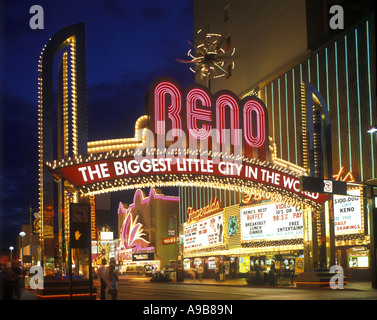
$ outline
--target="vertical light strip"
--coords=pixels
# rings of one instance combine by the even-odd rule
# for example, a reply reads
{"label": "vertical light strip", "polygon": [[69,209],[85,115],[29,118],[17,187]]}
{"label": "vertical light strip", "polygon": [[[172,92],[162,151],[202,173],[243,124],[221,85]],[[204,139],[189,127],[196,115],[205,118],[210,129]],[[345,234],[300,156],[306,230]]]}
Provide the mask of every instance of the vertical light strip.
{"label": "vertical light strip", "polygon": [[358,108],[358,113],[359,133],[359,144],[360,164],[359,163],[360,171],[360,178],[362,182],[364,180],[363,173],[363,164],[362,143],[362,138],[361,117],[361,112],[360,107],[361,109],[360,100],[360,96],[359,77],[359,73],[358,52],[358,36],[357,27],[355,30],[355,41],[356,61],[356,66],[357,84],[357,88]]}
{"label": "vertical light strip", "polygon": [[187,212],[188,202],[188,198],[189,188],[187,187],[185,187],[185,199],[184,214],[184,222],[188,221],[187,220]]}
{"label": "vertical light strip", "polygon": [[199,207],[200,209],[200,204],[198,204],[198,189],[199,188],[195,187],[195,209],[196,211]]}
{"label": "vertical light strip", "polygon": [[180,201],[179,202],[179,219],[178,223],[181,224],[182,220],[182,215],[183,209],[182,211],[181,191],[182,187],[180,185],[178,188],[178,193]]}
{"label": "vertical light strip", "polygon": [[336,80],[336,87],[337,107],[337,124],[338,140],[338,144],[339,164],[339,169],[342,165],[342,160],[341,143],[342,139],[341,141],[340,131],[341,133],[340,120],[339,101],[339,88],[338,69],[338,55],[337,42],[335,42],[335,51],[334,49],[335,55],[335,64],[336,72],[335,70]]}
{"label": "vertical light strip", "polygon": [[285,96],[286,118],[287,136],[287,145],[288,155],[287,159],[290,163],[290,144],[289,129],[289,125],[288,118],[289,120],[288,109],[288,100],[287,83],[287,73],[285,73]]}
{"label": "vertical light strip", "polygon": [[44,223],[43,214],[44,207],[43,186],[43,169],[44,165],[43,148],[43,101],[42,86],[43,82],[42,71],[42,65],[43,53],[45,49],[46,45],[45,45],[41,54],[39,58],[38,69],[38,150],[38,160],[39,182],[39,208],[41,216],[40,223],[40,237],[41,245],[43,246]]}
{"label": "vertical light strip", "polygon": [[181,223],[185,222],[183,220],[183,213],[184,201],[183,203],[184,195],[184,187],[180,187],[179,197],[180,201],[179,200],[180,208],[180,221],[181,219],[180,223]]}
{"label": "vertical light strip", "polygon": [[[327,103],[327,107],[330,114],[330,103],[329,96],[330,98],[329,83],[329,79],[328,74],[329,76],[328,63],[328,49],[326,46],[325,53],[325,59],[326,77],[326,89]],[[340,140],[338,140],[338,145],[340,142]],[[340,164],[341,163],[337,164],[340,165]],[[328,177],[331,178],[333,177]],[[339,167],[340,169],[340,166]]]}
{"label": "vertical light strip", "polygon": [[78,156],[78,142],[77,119],[77,79],[76,56],[76,37],[72,36],[69,40],[70,41],[71,57],[71,83],[72,117],[72,132],[73,152],[74,157]]}
{"label": "vertical light strip", "polygon": [[301,112],[301,120],[302,142],[302,163],[303,167],[307,170],[309,169],[308,150],[308,146],[307,125],[307,118],[306,109],[307,105],[306,100],[306,86],[303,81],[302,83],[301,81],[301,106],[300,104]]}
{"label": "vertical light strip", "polygon": [[310,59],[307,60],[308,70],[308,82],[311,82],[311,78],[310,65]]}
{"label": "vertical light strip", "polygon": [[272,81],[271,83],[271,94],[272,110],[272,126],[273,136],[273,140],[276,144],[275,133],[275,129],[274,112],[274,86]]}
{"label": "vertical light strip", "polygon": [[326,90],[327,102],[327,106],[330,111],[329,95],[330,95],[329,91],[329,87],[328,70],[328,49],[326,46],[325,53],[325,60],[326,76]]}
{"label": "vertical light strip", "polygon": [[352,171],[352,163],[351,146],[350,121],[350,117],[349,98],[349,93],[348,74],[348,60],[347,41],[347,34],[345,37],[345,56],[346,76],[346,90],[347,104],[347,108],[348,128],[348,136],[349,146],[348,144],[349,150],[349,171]]}
{"label": "vertical light strip", "polygon": [[295,154],[295,164],[298,165],[298,157],[297,140],[297,135],[296,128],[298,127],[296,124],[296,114],[295,91],[295,84],[294,67],[292,70],[292,80],[293,98],[293,103],[294,121],[294,128]]}
{"label": "vertical light strip", "polygon": [[64,139],[63,144],[64,153],[63,157],[68,159],[69,155],[69,119],[68,110],[69,106],[68,97],[68,55],[66,51],[63,55],[62,61],[63,65],[63,100],[63,135]]}
{"label": "vertical light strip", "polygon": [[280,147],[280,158],[283,158],[282,139],[282,132],[281,115],[281,108],[280,91],[280,78],[278,78],[278,95],[279,113],[279,123],[280,139],[280,143],[279,141]]}
{"label": "vertical light strip", "polygon": [[190,207],[194,207],[194,188],[192,187],[190,187],[191,191],[191,202],[189,203]]}
{"label": "vertical light strip", "polygon": [[200,186],[199,191],[199,208],[202,208],[203,207],[202,202],[202,189]]}
{"label": "vertical light strip", "polygon": [[[372,98],[371,81],[370,74],[371,76],[370,57],[370,49],[369,28],[369,21],[366,21],[366,26],[367,46],[367,58],[368,74],[368,78],[369,98],[369,108],[370,126],[373,122],[372,113]],[[371,159],[372,163],[371,164],[372,170],[372,174],[371,178],[375,178],[375,169],[373,141],[373,136],[372,134],[370,135],[371,139]]]}

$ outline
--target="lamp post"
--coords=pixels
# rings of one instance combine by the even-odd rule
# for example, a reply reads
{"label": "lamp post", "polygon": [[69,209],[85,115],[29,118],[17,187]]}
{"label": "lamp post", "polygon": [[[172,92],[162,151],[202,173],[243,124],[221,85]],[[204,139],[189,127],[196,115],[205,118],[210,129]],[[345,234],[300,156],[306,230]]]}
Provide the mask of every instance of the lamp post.
{"label": "lamp post", "polygon": [[21,236],[21,267],[23,270],[23,238],[26,234],[26,233],[22,231],[18,234]]}
{"label": "lamp post", "polygon": [[10,253],[10,260],[12,263],[12,252],[14,249],[14,247],[12,246],[9,247]]}

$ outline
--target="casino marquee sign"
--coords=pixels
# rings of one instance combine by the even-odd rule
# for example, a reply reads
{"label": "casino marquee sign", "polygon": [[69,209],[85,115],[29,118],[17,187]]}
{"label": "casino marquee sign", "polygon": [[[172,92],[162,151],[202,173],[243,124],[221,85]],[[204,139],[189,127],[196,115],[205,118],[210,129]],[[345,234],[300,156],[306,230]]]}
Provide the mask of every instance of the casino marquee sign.
{"label": "casino marquee sign", "polygon": [[56,161],[46,164],[55,174],[67,181],[84,194],[94,194],[145,187],[168,186],[190,186],[218,188],[256,194],[299,207],[306,205],[312,207],[319,207],[327,200],[327,196],[320,194],[300,191],[299,177],[306,174],[304,169],[277,158],[273,144],[269,144],[267,111],[263,102],[255,97],[249,97],[239,100],[233,93],[224,90],[213,95],[204,87],[195,83],[184,90],[174,80],[163,78],[156,81],[152,84],[147,95],[148,124],[141,128],[136,128],[135,137],[138,142],[120,149]]}

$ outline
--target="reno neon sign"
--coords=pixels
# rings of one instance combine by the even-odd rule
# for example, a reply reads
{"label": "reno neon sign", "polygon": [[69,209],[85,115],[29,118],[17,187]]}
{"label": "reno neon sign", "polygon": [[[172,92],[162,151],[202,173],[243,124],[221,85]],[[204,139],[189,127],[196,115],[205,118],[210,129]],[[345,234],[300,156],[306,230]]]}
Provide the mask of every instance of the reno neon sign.
{"label": "reno neon sign", "polygon": [[[210,140],[209,150],[215,142],[221,146],[230,141],[231,153],[239,151],[245,156],[253,157],[252,149],[258,149],[258,158],[265,160],[266,156],[268,131],[267,110],[263,102],[255,97],[249,97],[239,100],[232,92],[224,90],[212,95],[206,87],[196,84],[182,90],[176,82],[170,79],[163,80],[159,79],[150,88],[148,105],[150,117],[150,128],[156,136],[158,141],[165,141],[169,131],[172,137],[179,139],[188,134],[189,139],[204,140]],[[227,133],[231,134],[228,138]]]}

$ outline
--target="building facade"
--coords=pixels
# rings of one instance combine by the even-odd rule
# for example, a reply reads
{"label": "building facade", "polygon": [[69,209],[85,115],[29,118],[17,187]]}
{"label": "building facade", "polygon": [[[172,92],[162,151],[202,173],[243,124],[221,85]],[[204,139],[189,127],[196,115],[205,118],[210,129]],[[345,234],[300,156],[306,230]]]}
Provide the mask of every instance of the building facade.
{"label": "building facade", "polygon": [[[376,94],[375,29],[374,11],[363,0],[350,7],[350,2],[344,1],[346,23],[345,30],[335,32],[330,29],[328,23],[330,17],[327,10],[331,4],[317,1],[271,1],[267,3],[260,1],[224,1],[214,3],[210,1],[194,1],[194,20],[195,30],[203,29],[209,32],[222,34],[236,49],[236,54],[232,57],[236,65],[228,77],[209,80],[198,75],[197,82],[210,86],[213,92],[226,88],[232,90],[242,98],[252,95],[258,96],[266,105],[268,112],[270,140],[275,143],[277,157],[305,169],[309,174],[308,153],[305,143],[305,121],[303,108],[305,100],[305,83],[309,83],[317,89],[328,109],[331,126],[331,163],[332,171],[327,178],[348,182],[349,197],[333,196],[330,203],[331,208],[316,212],[316,225],[325,224],[327,210],[334,218],[333,234],[335,262],[343,267],[347,276],[351,278],[370,278],[374,247],[371,235],[373,229],[371,217],[373,210],[368,188],[376,178],[377,135],[368,133],[368,128],[377,122]],[[223,247],[214,250],[210,245],[199,250],[186,250],[184,256],[192,260],[191,267],[196,258],[204,256],[208,259],[212,256],[219,261],[227,261],[241,274],[250,269],[257,260],[262,261],[266,268],[273,261],[277,262],[280,270],[284,270],[292,262],[304,256],[305,226],[302,234],[288,239],[277,235],[271,238],[263,230],[264,238],[247,238],[242,232],[247,226],[241,222],[249,207],[254,207],[258,210],[270,210],[272,216],[278,216],[279,209],[267,208],[271,203],[267,199],[247,203],[246,199],[252,199],[260,195],[248,195],[232,192],[222,195],[224,210],[223,230],[228,228],[227,211],[234,211],[241,234],[237,236],[224,237]],[[210,204],[209,190],[181,188],[181,221],[187,221],[187,208],[191,206],[204,207]],[[326,253],[327,230],[316,233],[317,243],[312,249],[322,255]],[[325,139],[321,132],[324,126],[318,120],[316,133],[321,145]],[[325,156],[323,150],[317,154],[321,162]],[[313,269],[326,267],[317,262]]]}

